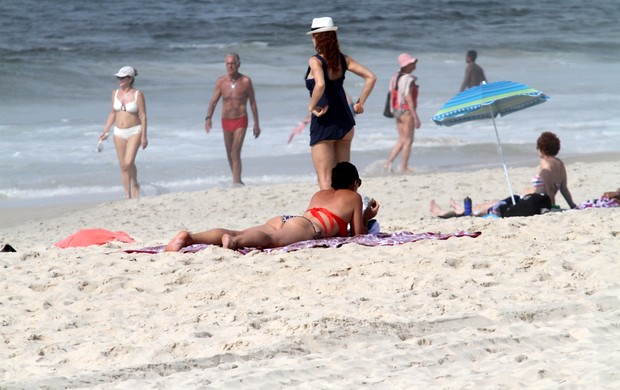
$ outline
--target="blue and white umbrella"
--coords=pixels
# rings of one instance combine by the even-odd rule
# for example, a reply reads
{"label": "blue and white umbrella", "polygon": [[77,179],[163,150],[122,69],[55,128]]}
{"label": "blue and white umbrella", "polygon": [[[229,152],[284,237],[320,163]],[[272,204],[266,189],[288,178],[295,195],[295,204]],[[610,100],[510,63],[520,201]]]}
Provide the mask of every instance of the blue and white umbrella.
{"label": "blue and white umbrella", "polygon": [[549,97],[540,91],[523,84],[511,81],[497,81],[470,88],[457,94],[445,104],[432,118],[435,123],[442,126],[450,126],[468,121],[484,119],[492,119],[504,170],[510,193],[515,204],[514,196],[510,182],[501,144],[495,121],[497,115],[503,116],[545,102]]}

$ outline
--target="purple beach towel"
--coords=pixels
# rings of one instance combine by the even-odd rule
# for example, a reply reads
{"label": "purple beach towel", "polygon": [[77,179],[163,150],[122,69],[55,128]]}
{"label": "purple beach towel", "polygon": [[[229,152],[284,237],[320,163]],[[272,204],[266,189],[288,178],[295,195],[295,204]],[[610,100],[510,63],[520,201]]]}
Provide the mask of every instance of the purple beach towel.
{"label": "purple beach towel", "polygon": [[[475,232],[471,233],[463,231],[450,234],[435,233],[431,232],[421,233],[413,233],[405,231],[399,231],[392,233],[386,233],[359,235],[352,237],[336,237],[321,239],[303,241],[291,244],[283,247],[262,249],[258,248],[239,248],[238,253],[246,254],[256,250],[267,252],[279,251],[290,252],[302,249],[313,248],[337,248],[343,245],[353,243],[365,246],[391,246],[415,242],[428,239],[441,240],[445,240],[452,237],[468,237],[475,238],[479,236],[482,232]],[[127,249],[123,252],[130,253],[160,253],[165,251],[165,245],[160,245],[136,249]],[[185,253],[196,253],[210,246],[207,244],[195,244],[181,249],[180,252]]]}

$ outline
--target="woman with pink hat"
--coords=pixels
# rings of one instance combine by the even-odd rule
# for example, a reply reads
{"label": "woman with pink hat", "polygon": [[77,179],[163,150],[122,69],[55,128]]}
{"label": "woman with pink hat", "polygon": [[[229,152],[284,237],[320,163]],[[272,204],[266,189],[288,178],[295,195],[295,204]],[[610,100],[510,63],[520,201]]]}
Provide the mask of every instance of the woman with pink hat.
{"label": "woman with pink hat", "polygon": [[[336,32],[338,28],[334,25],[331,17],[313,18],[311,29],[306,35],[311,35],[317,54],[311,57],[308,62],[308,67],[305,78],[306,86],[310,93],[309,110],[311,114],[310,137],[311,154],[320,189],[326,189],[330,188],[332,168],[339,162],[349,162],[351,145],[353,137],[355,122],[352,113],[361,114],[364,110],[363,106],[371,92],[376,81],[376,77],[371,71],[348,56],[341,53]],[[347,69],[364,79],[364,84],[358,100],[353,106],[353,112],[351,112],[343,86]]]}
{"label": "woman with pink hat", "polygon": [[394,112],[394,116],[399,137],[387,161],[383,166],[387,170],[392,171],[391,165],[400,152],[402,152],[401,171],[405,173],[412,173],[413,171],[408,165],[411,149],[414,139],[414,135],[415,129],[419,129],[421,124],[417,112],[418,85],[416,83],[417,77],[410,74],[416,69],[417,59],[406,53],[401,53],[398,58],[400,69],[390,82],[390,88],[392,99],[392,105]]}

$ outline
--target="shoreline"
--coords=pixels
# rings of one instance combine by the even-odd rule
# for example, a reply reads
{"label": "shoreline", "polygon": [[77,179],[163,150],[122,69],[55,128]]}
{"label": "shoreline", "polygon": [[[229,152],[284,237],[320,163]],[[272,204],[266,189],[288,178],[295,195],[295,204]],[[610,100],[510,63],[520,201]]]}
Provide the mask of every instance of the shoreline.
{"label": "shoreline", "polygon": [[[2,216],[0,220],[0,229],[17,226],[23,223],[35,220],[45,220],[66,214],[100,206],[107,203],[124,202],[126,200],[107,196],[100,196],[78,197],[69,197],[49,199],[34,199],[9,201],[4,205],[0,201],[0,212]],[[382,171],[382,160],[376,159],[385,152],[370,153],[358,152],[352,157],[366,166],[365,170],[360,169],[360,176],[368,178],[390,178],[401,179],[405,177],[413,179],[420,174],[434,174],[466,172],[471,173],[484,170],[502,169],[499,155],[496,163],[487,163],[482,166],[452,166],[435,169],[425,168],[418,170],[412,174],[404,174],[396,173],[388,174]],[[579,154],[562,156],[562,160],[567,164],[567,169],[571,164],[580,163],[598,163],[620,161],[620,153],[608,153]],[[197,192],[203,192],[215,189],[224,189],[232,187],[220,187],[215,186],[204,188],[196,188],[174,192],[178,194]],[[534,169],[536,165],[529,164],[523,161],[508,163],[509,172],[515,169],[527,167]],[[300,181],[294,185],[313,187],[313,181]],[[261,184],[245,186],[251,188],[263,188],[279,184]],[[147,195],[140,198],[156,197],[161,195]],[[512,183],[518,177],[510,174]],[[136,199],[126,201],[137,203],[141,201]],[[18,206],[6,206],[11,203]],[[521,187],[516,186],[515,192]]]}

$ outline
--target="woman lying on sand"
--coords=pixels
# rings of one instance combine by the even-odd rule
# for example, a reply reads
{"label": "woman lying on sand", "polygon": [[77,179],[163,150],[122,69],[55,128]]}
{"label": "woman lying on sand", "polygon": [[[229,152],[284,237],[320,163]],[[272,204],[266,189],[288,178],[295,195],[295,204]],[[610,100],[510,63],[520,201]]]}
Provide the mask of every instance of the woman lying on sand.
{"label": "woman lying on sand", "polygon": [[247,247],[271,248],[284,246],[297,242],[306,240],[348,235],[347,227],[351,224],[351,235],[366,234],[368,221],[376,216],[380,205],[373,201],[366,210],[362,210],[362,197],[356,192],[362,182],[355,166],[347,162],[340,162],[332,170],[331,188],[319,191],[314,194],[307,209],[303,215],[283,215],[272,218],[262,225],[253,227],[240,231],[219,228],[197,233],[190,233],[186,231],[179,232],[166,247],[166,251],[178,251],[184,247],[194,244],[203,244],[220,245],[226,248],[235,249]]}

